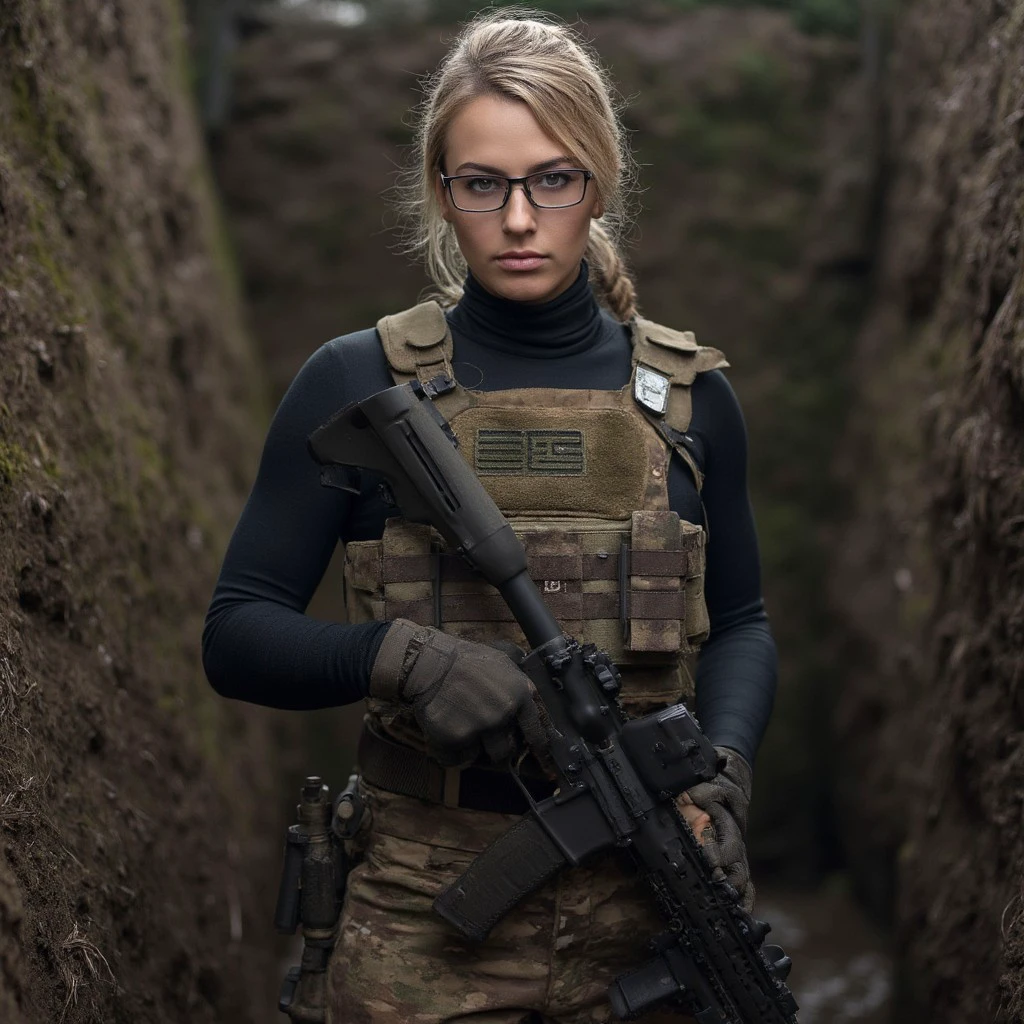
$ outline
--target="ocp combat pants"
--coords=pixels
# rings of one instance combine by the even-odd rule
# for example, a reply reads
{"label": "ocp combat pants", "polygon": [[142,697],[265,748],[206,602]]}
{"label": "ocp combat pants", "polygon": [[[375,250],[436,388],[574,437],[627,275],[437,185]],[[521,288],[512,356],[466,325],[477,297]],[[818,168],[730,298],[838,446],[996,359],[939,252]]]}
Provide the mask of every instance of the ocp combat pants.
{"label": "ocp combat pants", "polygon": [[[373,821],[360,840],[365,858],[350,872],[338,938],[328,970],[328,1024],[524,1024],[539,1021],[554,1024],[586,1024],[613,1020],[605,991],[615,975],[648,959],[647,940],[663,928],[641,883],[625,874],[613,855],[565,872],[529,897],[496,926],[483,944],[465,940],[432,911],[432,900],[462,873],[471,860],[516,820],[515,816],[442,806],[372,788],[362,784]],[[680,1024],[690,1019],[663,1011],[642,1017],[647,1024]]]}

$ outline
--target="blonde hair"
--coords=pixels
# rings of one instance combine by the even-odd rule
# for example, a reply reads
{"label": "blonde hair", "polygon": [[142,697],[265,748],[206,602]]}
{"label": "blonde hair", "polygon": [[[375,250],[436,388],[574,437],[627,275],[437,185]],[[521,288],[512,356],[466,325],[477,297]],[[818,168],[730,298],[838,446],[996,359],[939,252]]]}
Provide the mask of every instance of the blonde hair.
{"label": "blonde hair", "polygon": [[505,9],[482,14],[467,24],[434,74],[425,83],[425,99],[418,111],[414,162],[404,182],[402,205],[410,223],[407,250],[422,258],[435,287],[433,297],[450,306],[461,298],[467,267],[450,224],[444,221],[434,185],[441,166],[448,128],[468,102],[486,94],[525,102],[544,133],[568,148],[569,154],[592,172],[604,207],[603,217],[592,220],[586,253],[598,297],[620,321],[636,315],[636,289],[620,250],[621,234],[628,219],[626,205],[635,171],[605,72],[589,46],[567,26],[537,12],[521,9]]}

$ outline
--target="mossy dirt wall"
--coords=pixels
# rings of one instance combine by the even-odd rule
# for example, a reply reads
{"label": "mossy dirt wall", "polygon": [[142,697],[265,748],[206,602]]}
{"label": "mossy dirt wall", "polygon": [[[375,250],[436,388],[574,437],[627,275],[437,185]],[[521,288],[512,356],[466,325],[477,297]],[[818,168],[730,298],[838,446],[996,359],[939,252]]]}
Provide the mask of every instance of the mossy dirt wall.
{"label": "mossy dirt wall", "polygon": [[892,907],[900,960],[901,1020],[987,1024],[1024,1019],[1024,522],[1024,65],[1024,2],[920,0],[904,12],[886,80],[888,182],[873,297],[856,349],[854,414],[843,450],[842,477],[852,496],[848,525],[836,539],[832,569],[834,608],[851,629],[847,644],[850,670],[839,706],[845,834],[863,889],[880,908]]}
{"label": "mossy dirt wall", "polygon": [[267,870],[278,855],[278,837],[257,830],[260,797],[268,791],[267,717],[226,708],[203,680],[197,651],[201,622],[226,534],[254,470],[265,411],[261,378],[241,324],[188,91],[183,28],[175,0],[9,0],[0,7],[0,1018],[7,1024],[271,1020],[277,971],[268,952]]}

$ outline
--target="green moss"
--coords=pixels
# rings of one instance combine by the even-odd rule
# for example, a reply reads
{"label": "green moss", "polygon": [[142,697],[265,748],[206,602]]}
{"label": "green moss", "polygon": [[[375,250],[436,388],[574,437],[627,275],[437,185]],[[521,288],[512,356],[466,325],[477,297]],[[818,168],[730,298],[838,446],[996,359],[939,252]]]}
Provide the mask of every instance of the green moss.
{"label": "green moss", "polygon": [[32,196],[29,203],[29,220],[28,227],[31,235],[32,259],[35,266],[47,279],[56,294],[67,304],[72,304],[76,297],[76,291],[65,266],[55,255],[52,241],[45,225],[46,209],[36,197]]}
{"label": "green moss", "polygon": [[133,436],[132,441],[138,463],[140,482],[146,490],[162,487],[169,478],[170,472],[170,466],[165,455],[151,438],[141,433]]}
{"label": "green moss", "polygon": [[15,135],[23,145],[32,152],[39,164],[39,168],[55,182],[70,176],[73,168],[60,143],[59,128],[62,116],[66,121],[68,114],[67,110],[58,110],[59,103],[55,96],[45,96],[40,93],[34,73],[31,69],[14,67],[9,80],[12,118],[11,127]]}
{"label": "green moss", "polygon": [[9,486],[29,469],[30,462],[28,454],[20,445],[0,439],[0,485]]}
{"label": "green moss", "polygon": [[[170,64],[177,87],[181,94],[190,98],[195,97],[199,79],[190,57],[187,41],[189,32],[180,0],[166,0],[164,5],[168,16],[169,28],[166,38],[170,48]],[[195,110],[197,123],[199,110]]]}
{"label": "green moss", "polygon": [[[137,332],[137,324],[126,307],[125,295],[126,288],[105,276],[98,276],[94,281],[93,293],[98,304],[100,317],[106,334],[130,359],[135,359],[141,354],[141,347]],[[119,264],[126,265],[130,262],[126,255],[118,255],[116,249],[107,254],[112,263],[116,274]]]}
{"label": "green moss", "polygon": [[158,696],[156,702],[158,710],[163,714],[168,715],[175,715],[180,713],[183,708],[183,702],[180,694],[174,691],[167,691]]}

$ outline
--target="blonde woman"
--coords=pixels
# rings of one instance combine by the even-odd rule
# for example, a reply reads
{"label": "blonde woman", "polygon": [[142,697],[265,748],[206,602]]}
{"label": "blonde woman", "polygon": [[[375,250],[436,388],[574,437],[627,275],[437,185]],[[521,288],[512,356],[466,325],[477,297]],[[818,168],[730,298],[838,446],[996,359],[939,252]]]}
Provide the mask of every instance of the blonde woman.
{"label": "blonde woman", "polygon": [[[521,903],[482,944],[467,943],[435,915],[430,903],[526,806],[500,765],[514,755],[538,798],[552,789],[535,755],[545,743],[531,685],[501,646],[523,638],[494,593],[438,548],[429,529],[402,521],[370,473],[352,474],[349,490],[324,489],[306,449],[306,437],[343,405],[416,377],[430,390],[480,477],[526,543],[532,570],[566,631],[608,650],[623,675],[623,705],[635,713],[688,700],[727,763],[717,779],[680,796],[681,808],[719,871],[752,903],[743,839],[754,756],[770,713],[776,678],[775,648],[763,609],[756,538],[746,488],[746,433],[721,352],[698,345],[692,335],[638,318],[635,288],[615,242],[632,168],[604,75],[592,52],[568,27],[540,17],[505,12],[471,21],[429,83],[420,115],[415,180],[404,185],[418,250],[437,286],[433,300],[325,344],[300,371],[274,418],[253,490],[229,547],[204,632],[204,662],[212,685],[224,695],[282,708],[313,708],[368,701],[359,758],[369,815],[358,843],[364,857],[351,873],[328,978],[328,1019],[338,1024],[585,1022],[611,1019],[605,989],[615,975],[647,958],[646,940],[661,929],[646,893],[608,856],[566,873]],[[347,625],[313,621],[304,610],[339,540],[346,545]],[[617,555],[626,547],[633,561],[624,575]],[[644,1020],[680,1019],[663,1009]]]}

